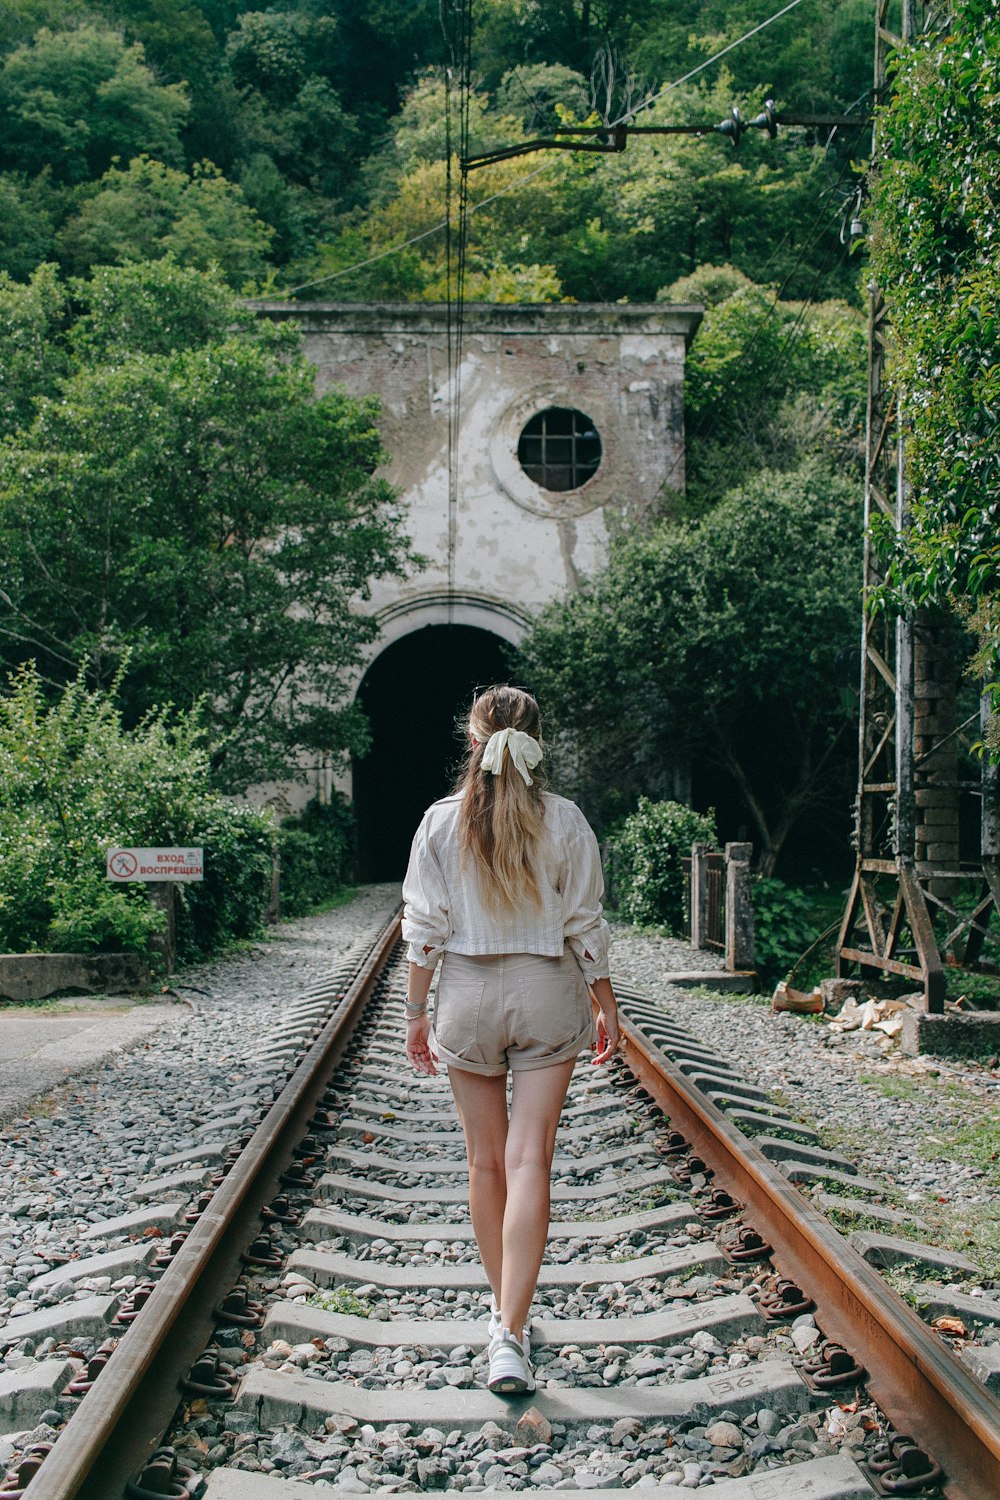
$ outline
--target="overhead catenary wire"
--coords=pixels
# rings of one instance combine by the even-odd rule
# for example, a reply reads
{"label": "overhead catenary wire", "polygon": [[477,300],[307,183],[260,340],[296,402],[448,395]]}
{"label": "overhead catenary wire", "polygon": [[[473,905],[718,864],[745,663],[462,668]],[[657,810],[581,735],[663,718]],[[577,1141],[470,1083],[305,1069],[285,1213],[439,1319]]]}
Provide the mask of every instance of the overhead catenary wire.
{"label": "overhead catenary wire", "polygon": [[795,9],[804,0],[790,0],[787,4],[747,32],[697,65],[682,76],[668,84],[647,99],[640,102],[636,109],[611,124],[620,124],[653,106],[660,99],[727,55],[741,45],[750,40],[772,24]]}
{"label": "overhead catenary wire", "polygon": [[[286,289],[283,296],[292,297],[305,290],[342,278],[398,253],[447,228],[448,220],[447,215],[443,219],[411,236],[370,256],[322,276]],[[801,4],[803,0],[791,0],[784,7],[716,53],[707,58],[683,75],[666,85],[637,108],[645,109],[651,107],[657,100],[685,83]],[[548,162],[518,180],[503,187],[489,197],[470,206],[468,212],[470,216],[480,211],[496,200],[517,191],[543,172],[551,170],[555,163]],[[448,0],[441,0],[442,25],[445,26],[445,8]],[[471,28],[469,37],[471,46]]]}
{"label": "overhead catenary wire", "polygon": [[[446,188],[445,200],[446,300],[447,497],[447,552],[449,624],[452,616],[456,579],[460,461],[462,360],[469,210],[468,172],[465,164],[469,148],[471,97],[472,0],[457,0],[454,26],[449,24],[447,13],[448,0],[442,0],[442,18],[448,56],[446,68]],[[459,177],[457,199],[457,224],[453,230],[454,181],[452,148],[454,135],[453,116],[457,109]]]}

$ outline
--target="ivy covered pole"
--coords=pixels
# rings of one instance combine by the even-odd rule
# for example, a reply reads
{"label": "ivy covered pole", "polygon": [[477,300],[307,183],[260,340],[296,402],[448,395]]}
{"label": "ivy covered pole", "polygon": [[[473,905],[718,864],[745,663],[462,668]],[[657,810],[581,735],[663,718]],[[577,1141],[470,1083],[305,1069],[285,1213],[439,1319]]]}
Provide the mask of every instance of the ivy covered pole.
{"label": "ivy covered pole", "polygon": [[[888,381],[889,317],[883,290],[873,278],[869,286],[868,380],[864,506],[865,526],[859,722],[859,767],[855,817],[856,869],[838,940],[838,973],[843,975],[859,964],[863,975],[894,974],[920,981],[928,1011],[943,1011],[945,986],[943,969],[923,889],[915,870],[914,701],[914,616],[908,605],[894,613],[872,607],[886,586],[885,565],[874,539],[879,522],[901,535],[907,523],[905,441],[898,400]],[[890,50],[912,41],[919,27],[916,0],[903,0],[900,38],[888,30],[890,0],[875,0],[874,91],[877,103],[885,102]],[[873,171],[879,162],[881,121],[876,115],[872,145]],[[904,928],[910,932],[917,955],[902,951]]]}
{"label": "ivy covered pole", "polygon": [[[992,446],[981,419],[990,411],[987,352],[994,324],[981,313],[991,302],[981,277],[988,244],[977,245],[994,213],[977,217],[978,152],[995,141],[988,128],[990,70],[998,56],[982,43],[989,7],[969,0],[938,34],[920,35],[926,17],[917,0],[903,0],[901,37],[888,32],[888,0],[876,0],[875,88],[879,103],[872,150],[873,280],[871,284],[865,506],[866,533],[855,876],[838,943],[839,968],[919,979],[928,1011],[943,1010],[945,984],[942,958],[965,967],[977,963],[1000,892],[996,863],[995,771],[986,761],[981,778],[970,754],[980,715],[960,709],[954,612],[972,613],[978,588],[998,550],[982,543],[983,523],[997,505],[989,481]],[[961,798],[983,797],[981,858],[962,862],[959,836]],[[892,96],[888,97],[888,61],[898,51]],[[977,881],[978,891],[971,903],[963,899]]]}

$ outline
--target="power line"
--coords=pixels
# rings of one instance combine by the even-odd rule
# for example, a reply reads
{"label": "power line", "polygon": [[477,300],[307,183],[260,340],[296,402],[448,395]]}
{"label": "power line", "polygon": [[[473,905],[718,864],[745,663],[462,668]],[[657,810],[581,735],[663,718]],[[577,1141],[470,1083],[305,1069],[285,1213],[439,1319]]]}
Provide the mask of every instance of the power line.
{"label": "power line", "polygon": [[[449,229],[448,215],[441,221],[414,235],[369,257],[321,277],[300,284],[287,290],[283,295],[290,297],[301,291],[335,280],[367,267],[400,252],[440,231]],[[683,84],[796,8],[803,0],[790,0],[784,7],[677,79],[666,85],[656,94],[640,105],[639,109],[648,109],[660,98]],[[476,213],[501,197],[516,191],[553,164],[549,163],[468,208],[469,215]],[[442,28],[445,29],[444,11],[446,0],[441,1]],[[704,133],[712,132],[717,127],[703,127]],[[621,126],[623,120],[614,123]]]}
{"label": "power line", "polygon": [[656,101],[686,82],[796,8],[803,0],[789,0],[789,3],[752,29],[692,69],[686,74],[667,85],[647,100],[641,102],[637,109],[613,123],[619,124],[654,105]]}
{"label": "power line", "polygon": [[[447,228],[449,220],[445,217],[430,227],[369,257],[321,277],[286,290],[282,295],[289,297],[301,291],[347,275],[395,254],[424,239]],[[512,183],[499,189],[487,197],[469,205],[468,213],[470,217],[504,196],[516,191],[543,173],[552,170],[556,162],[546,162]]]}

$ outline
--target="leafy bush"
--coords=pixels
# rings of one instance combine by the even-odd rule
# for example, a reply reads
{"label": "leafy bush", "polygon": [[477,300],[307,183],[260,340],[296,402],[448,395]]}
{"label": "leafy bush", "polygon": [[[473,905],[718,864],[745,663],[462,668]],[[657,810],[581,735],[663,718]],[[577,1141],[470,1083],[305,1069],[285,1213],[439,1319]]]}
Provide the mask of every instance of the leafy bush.
{"label": "leafy bush", "polygon": [[89,691],[78,678],[51,706],[45,699],[39,674],[32,665],[11,676],[7,694],[0,694],[0,950],[142,951],[163,920],[138,885],[109,886],[104,877],[106,850],[113,845],[191,844],[205,846],[205,882],[180,889],[179,949],[186,958],[259,930],[270,887],[275,831],[271,819],[256,811],[230,803],[210,786],[210,749],[193,713],[168,718],[166,711],[154,711],[130,731],[123,726],[113,692]]}
{"label": "leafy bush", "polygon": [[802,955],[821,936],[817,922],[814,898],[807,892],[776,878],[756,878],[752,887],[752,901],[754,910],[756,967],[762,981],[766,986],[786,977]]}
{"label": "leafy bush", "polygon": [[252,937],[262,932],[264,915],[271,894],[276,830],[269,816],[249,807],[235,805],[215,796],[207,806],[200,826],[187,841],[204,847],[204,881],[178,887],[176,940],[178,958],[187,962],[210,953],[230,941]]}
{"label": "leafy bush", "polygon": [[682,934],[684,926],[684,874],[681,863],[696,842],[715,843],[716,837],[714,809],[703,815],[683,804],[667,801],[658,803],[641,796],[636,812],[627,818],[611,844],[611,860],[614,905],[623,919],[639,925],[665,925],[671,933]]}
{"label": "leafy bush", "polygon": [[284,818],[278,834],[278,843],[281,865],[280,888],[281,911],[284,916],[299,916],[307,913],[342,887],[349,879],[353,857],[353,817],[345,798],[337,794],[328,804],[312,800],[298,817]]}

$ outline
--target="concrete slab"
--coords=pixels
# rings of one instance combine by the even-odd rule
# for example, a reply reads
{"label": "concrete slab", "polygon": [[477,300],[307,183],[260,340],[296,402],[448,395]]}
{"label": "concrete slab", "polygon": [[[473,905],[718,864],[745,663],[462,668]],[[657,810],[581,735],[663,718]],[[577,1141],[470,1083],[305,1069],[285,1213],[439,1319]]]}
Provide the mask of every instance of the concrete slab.
{"label": "concrete slab", "polygon": [[[424,1188],[402,1188],[393,1184],[373,1182],[339,1173],[326,1173],[318,1179],[316,1196],[336,1199],[349,1194],[374,1201],[394,1202],[418,1208],[427,1206],[428,1194]],[[612,1193],[656,1191],[667,1187],[676,1188],[670,1169],[658,1168],[650,1171],[638,1172],[605,1183],[553,1184],[550,1195],[553,1201],[592,1200],[604,1185]],[[436,1186],[433,1195],[434,1205],[468,1203],[468,1187],[464,1185],[451,1187]],[[429,1231],[444,1226],[428,1224],[424,1227]]]}
{"label": "concrete slab", "polygon": [[[479,1264],[402,1266],[370,1260],[357,1260],[339,1253],[310,1248],[296,1250],[288,1260],[288,1270],[300,1272],[308,1279],[321,1286],[373,1284],[387,1289],[424,1290],[429,1288],[479,1290],[486,1286],[485,1274]],[[708,1274],[725,1271],[731,1265],[715,1246],[680,1248],[667,1254],[639,1257],[627,1261],[576,1262],[566,1265],[542,1264],[538,1284],[543,1287],[572,1287],[619,1282],[624,1283],[649,1278],[667,1278],[692,1272]]]}
{"label": "concrete slab", "polygon": [[861,1175],[838,1170],[834,1167],[801,1160],[796,1153],[790,1159],[779,1160],[776,1165],[792,1182],[820,1182],[833,1184],[879,1196],[885,1192],[885,1184]]}
{"label": "concrete slab", "polygon": [[917,1227],[927,1229],[927,1225],[917,1215],[860,1199],[851,1199],[821,1192],[811,1195],[812,1204],[825,1214],[835,1213],[851,1217],[860,1217],[893,1227]]}
{"label": "concrete slab", "polygon": [[[417,1145],[436,1144],[450,1146],[463,1141],[461,1127],[456,1116],[443,1118],[439,1129],[426,1130],[411,1128],[402,1121],[394,1122],[376,1118],[354,1118],[341,1120],[338,1136],[343,1137],[370,1135],[392,1142]],[[630,1117],[626,1110],[620,1109],[618,1118],[598,1123],[560,1123],[558,1139],[563,1145],[591,1141],[603,1134],[620,1136],[625,1124]]]}
{"label": "concrete slab", "polygon": [[[370,1217],[322,1209],[308,1210],[295,1232],[303,1239],[313,1241],[342,1235],[358,1245],[374,1239],[382,1239],[419,1246],[431,1240],[471,1242],[474,1238],[471,1224],[396,1224]],[[548,1239],[575,1238],[607,1238],[625,1235],[636,1230],[679,1229],[686,1224],[699,1221],[693,1207],[684,1203],[676,1203],[603,1221],[591,1220],[559,1220],[550,1225]]]}
{"label": "concrete slab", "polygon": [[210,1180],[213,1173],[210,1167],[205,1166],[159,1176],[139,1184],[132,1189],[129,1195],[132,1201],[137,1202],[168,1199],[175,1195],[182,1195],[188,1198],[195,1196]]}
{"label": "concrete slab", "polygon": [[92,1277],[109,1276],[114,1280],[129,1275],[142,1275],[147,1271],[153,1258],[160,1248],[157,1244],[133,1245],[68,1262],[34,1278],[27,1284],[32,1291],[66,1282],[75,1282]]}
{"label": "concrete slab", "polygon": [[903,1027],[900,1040],[902,1053],[911,1056],[927,1054],[955,1058],[988,1058],[1000,1052],[1000,1013],[987,1011],[935,1015],[908,1010],[903,1012]]}
{"label": "concrete slab", "polygon": [[236,1400],[236,1408],[252,1413],[265,1428],[288,1422],[305,1427],[320,1425],[328,1415],[348,1415],[363,1423],[409,1422],[418,1427],[429,1425],[446,1429],[473,1429],[501,1414],[520,1413],[533,1405],[550,1421],[578,1424],[617,1420],[627,1416],[664,1422],[675,1420],[706,1422],[725,1410],[743,1417],[765,1405],[781,1414],[799,1414],[809,1410],[809,1391],[793,1367],[784,1361],[774,1360],[735,1371],[662,1386],[608,1389],[551,1387],[518,1397],[496,1395],[486,1390],[366,1390],[347,1383],[337,1383],[252,1368],[241,1384]]}
{"label": "concrete slab", "polygon": [[165,1004],[125,1006],[117,1001],[113,1009],[104,1004],[96,1008],[85,998],[79,1002],[84,1009],[41,1014],[18,1007],[0,1007],[0,1124],[29,1111],[30,1102],[71,1079],[86,1075],[114,1055],[136,1045],[168,1022],[188,1013],[185,1007]]}
{"label": "concrete slab", "polygon": [[205,1163],[217,1164],[221,1162],[228,1151],[232,1141],[230,1137],[199,1144],[155,1159],[154,1164],[159,1171],[165,1172],[172,1168],[185,1166],[190,1164]]}
{"label": "concrete slab", "polygon": [[[467,1165],[463,1155],[462,1159],[424,1159],[416,1161],[333,1145],[326,1154],[327,1163],[337,1162],[357,1167],[364,1171],[390,1171],[400,1175],[428,1176],[437,1179],[441,1174],[467,1177]],[[592,1155],[573,1157],[557,1151],[553,1160],[553,1172],[557,1174],[571,1170],[581,1176],[613,1166],[633,1164],[638,1157],[648,1161],[659,1159],[653,1146],[641,1137],[625,1148]]]}
{"label": "concrete slab", "polygon": [[44,1412],[51,1409],[68,1382],[82,1365],[82,1361],[62,1359],[50,1359],[36,1362],[28,1368],[0,1374],[0,1431],[17,1431],[35,1426]]}
{"label": "concrete slab", "polygon": [[969,1345],[963,1349],[960,1356],[963,1362],[977,1379],[995,1396],[1000,1394],[1000,1350],[994,1345],[977,1347]]}
{"label": "concrete slab", "polygon": [[[557,1347],[574,1344],[584,1347],[613,1345],[677,1343],[704,1329],[719,1338],[732,1338],[762,1330],[766,1322],[751,1298],[738,1294],[682,1304],[678,1307],[633,1317],[589,1319],[532,1320],[531,1348]],[[434,1348],[452,1348],[486,1343],[487,1316],[477,1321],[439,1320],[377,1320],[336,1313],[289,1301],[276,1303],[269,1312],[260,1337],[264,1341],[282,1338],[293,1344],[317,1338],[343,1337],[352,1347],[419,1345]]]}
{"label": "concrete slab", "polygon": [[819,1143],[820,1138],[817,1132],[777,1110],[767,1113],[738,1108],[729,1108],[727,1113],[731,1121],[748,1133],[757,1130],[773,1129],[779,1126],[792,1140],[807,1143]]}
{"label": "concrete slab", "polygon": [[770,1104],[770,1096],[766,1091],[748,1083],[745,1079],[736,1077],[730,1070],[724,1072],[720,1069],[705,1069],[700,1067],[682,1066],[681,1069],[692,1082],[706,1091],[714,1087],[735,1093],[756,1103]]}
{"label": "concrete slab", "polygon": [[661,1030],[658,1025],[652,1024],[642,1028],[647,1038],[663,1051],[668,1058],[679,1065],[683,1062],[690,1064],[697,1064],[703,1067],[725,1068],[725,1064],[716,1052],[694,1044],[675,1040]]}
{"label": "concrete slab", "polygon": [[69,1300],[19,1316],[11,1316],[0,1330],[0,1348],[30,1337],[39,1341],[51,1336],[60,1340],[72,1338],[103,1338],[121,1302],[121,1297],[117,1295],[91,1297],[75,1301]]}
{"label": "concrete slab", "polygon": [[743,1108],[766,1114],[776,1119],[792,1121],[792,1117],[785,1110],[765,1099],[753,1097],[738,1084],[730,1088],[721,1088],[716,1085],[707,1087],[703,1090],[716,1106],[726,1111]]}
{"label": "concrete slab", "polygon": [[976,1263],[960,1253],[899,1237],[889,1236],[867,1231],[854,1231],[848,1237],[850,1244],[871,1264],[881,1268],[903,1263],[921,1264],[951,1275],[977,1275],[981,1269]]}
{"label": "concrete slab", "polygon": [[128,1237],[141,1236],[149,1229],[170,1230],[178,1226],[187,1207],[187,1200],[153,1205],[91,1225],[80,1237],[83,1241],[115,1237],[121,1235]]}
{"label": "concrete slab", "polygon": [[978,1325],[1000,1326],[1000,1302],[991,1298],[973,1296],[945,1286],[925,1283],[919,1288],[918,1301],[921,1310],[929,1320],[945,1315],[959,1315],[970,1329]]}
{"label": "concrete slab", "polygon": [[849,1159],[835,1152],[776,1137],[760,1136],[755,1138],[754,1144],[767,1156],[780,1159],[789,1159],[823,1168],[831,1168],[851,1176],[857,1174],[857,1168]]}
{"label": "concrete slab", "polygon": [[[714,1500],[870,1500],[874,1492],[851,1459],[838,1456],[788,1465],[744,1478],[716,1481],[711,1487]],[[206,1500],[315,1500],[318,1493],[324,1493],[322,1485],[287,1480],[226,1468],[213,1471],[204,1494]],[[668,1484],[657,1484],[656,1500],[690,1500],[691,1489]],[[594,1488],[586,1491],[591,1500],[621,1500],[623,1490]],[[475,1500],[505,1500],[511,1491],[485,1489],[477,1492]],[[531,1485],[531,1493],[545,1500],[553,1500],[564,1492]]]}

